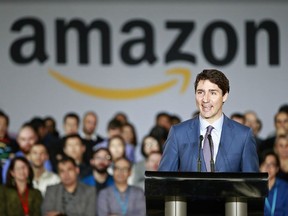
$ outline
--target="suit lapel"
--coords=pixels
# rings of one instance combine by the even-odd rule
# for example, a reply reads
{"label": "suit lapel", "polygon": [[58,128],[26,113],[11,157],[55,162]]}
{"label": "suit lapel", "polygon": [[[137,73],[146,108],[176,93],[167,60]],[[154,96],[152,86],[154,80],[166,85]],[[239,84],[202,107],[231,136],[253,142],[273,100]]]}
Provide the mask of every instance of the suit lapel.
{"label": "suit lapel", "polygon": [[[191,149],[190,158],[192,158],[192,162],[188,160],[190,164],[189,165],[188,167],[192,167],[188,170],[197,171],[198,150],[200,131],[199,122],[199,118],[198,116],[194,118],[193,118],[190,125],[189,130],[187,130],[187,136],[189,140],[189,144],[191,145],[189,149]],[[201,153],[202,155],[202,150]],[[202,167],[203,169],[203,164]]]}
{"label": "suit lapel", "polygon": [[217,155],[215,164],[216,170],[219,170],[220,167],[225,167],[226,165],[225,161],[227,161],[226,158],[226,156],[232,146],[233,141],[235,136],[235,132],[233,127],[231,123],[230,122],[231,120],[227,118],[224,114],[224,119],[223,123],[221,136],[219,146],[218,153]]}

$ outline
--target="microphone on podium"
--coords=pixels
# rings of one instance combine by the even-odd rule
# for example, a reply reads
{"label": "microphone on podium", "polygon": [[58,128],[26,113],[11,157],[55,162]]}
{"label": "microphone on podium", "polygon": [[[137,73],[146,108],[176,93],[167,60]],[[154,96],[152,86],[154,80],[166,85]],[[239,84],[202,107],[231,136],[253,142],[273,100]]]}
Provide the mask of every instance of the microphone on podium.
{"label": "microphone on podium", "polygon": [[213,156],[213,147],[214,149],[213,145],[214,147],[213,142],[211,135],[210,133],[208,136],[208,138],[210,149],[211,158],[210,163],[211,172],[215,172],[215,166]]}
{"label": "microphone on podium", "polygon": [[203,135],[200,135],[199,139],[198,154],[197,168],[197,172],[201,172],[201,152],[203,137]]}

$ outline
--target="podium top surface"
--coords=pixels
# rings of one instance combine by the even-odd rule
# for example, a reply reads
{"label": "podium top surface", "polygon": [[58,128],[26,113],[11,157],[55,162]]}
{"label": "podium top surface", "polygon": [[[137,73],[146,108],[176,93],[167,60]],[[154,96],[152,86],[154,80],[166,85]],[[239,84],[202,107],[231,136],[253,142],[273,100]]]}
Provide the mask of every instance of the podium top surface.
{"label": "podium top surface", "polygon": [[154,197],[177,196],[200,198],[226,198],[230,197],[249,198],[262,198],[268,195],[268,173],[210,173],[188,172],[157,172],[145,171],[145,195]]}

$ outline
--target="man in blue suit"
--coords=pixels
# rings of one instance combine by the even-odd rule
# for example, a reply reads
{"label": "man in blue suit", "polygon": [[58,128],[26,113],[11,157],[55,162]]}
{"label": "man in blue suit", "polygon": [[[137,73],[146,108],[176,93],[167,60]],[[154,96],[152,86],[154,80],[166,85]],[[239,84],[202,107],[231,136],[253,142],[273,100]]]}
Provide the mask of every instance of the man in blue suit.
{"label": "man in blue suit", "polygon": [[[225,75],[220,71],[213,69],[204,71],[197,75],[194,86],[196,103],[200,113],[194,118],[174,126],[170,130],[169,135],[165,144],[162,158],[158,170],[163,171],[195,172],[197,171],[206,172],[211,170],[217,172],[259,172],[258,158],[256,148],[256,143],[252,133],[251,129],[230,119],[223,114],[222,109],[224,102],[227,100],[230,88],[229,81]],[[207,126],[212,126],[210,143],[213,169],[209,163],[205,164],[205,160],[203,152],[203,147],[204,141],[202,141],[207,131]]]}

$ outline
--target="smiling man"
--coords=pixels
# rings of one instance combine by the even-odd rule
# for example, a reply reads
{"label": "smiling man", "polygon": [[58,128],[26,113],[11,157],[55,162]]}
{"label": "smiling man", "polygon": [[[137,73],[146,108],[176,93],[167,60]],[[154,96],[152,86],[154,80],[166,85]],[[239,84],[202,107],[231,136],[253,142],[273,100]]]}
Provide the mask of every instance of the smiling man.
{"label": "smiling man", "polygon": [[164,152],[159,167],[158,171],[203,172],[258,172],[259,168],[258,159],[255,140],[252,133],[251,129],[228,118],[223,112],[223,105],[228,98],[230,88],[228,78],[220,71],[213,69],[209,70],[204,70],[197,75],[195,83],[195,97],[197,106],[199,110],[199,115],[178,125],[173,126],[170,130],[168,138],[164,146]]}

